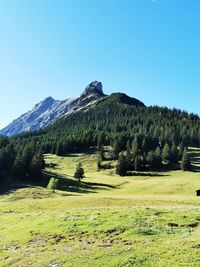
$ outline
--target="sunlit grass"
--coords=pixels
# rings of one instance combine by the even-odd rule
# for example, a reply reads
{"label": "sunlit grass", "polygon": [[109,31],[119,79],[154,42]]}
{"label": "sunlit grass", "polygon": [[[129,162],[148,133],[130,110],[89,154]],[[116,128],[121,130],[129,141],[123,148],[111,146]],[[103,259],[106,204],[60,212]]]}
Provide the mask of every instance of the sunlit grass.
{"label": "sunlit grass", "polygon": [[[97,172],[97,154],[78,154],[67,157],[59,157],[49,154],[45,156],[47,162],[56,164],[55,168],[48,168],[46,172],[51,172],[51,176],[57,176],[66,182],[65,191],[58,190],[54,193],[50,190],[39,186],[19,189],[9,194],[0,196],[0,266],[76,266],[132,266],[199,266],[200,262],[200,207],[200,198],[196,197],[196,189],[200,189],[200,174],[196,172],[190,172],[174,171],[148,174],[140,176],[134,176],[120,177],[116,175],[113,169]],[[77,162],[82,162],[85,171],[86,177],[80,185],[72,178]],[[196,166],[199,164],[198,160],[199,150],[191,150]],[[116,162],[112,162],[113,167]]]}

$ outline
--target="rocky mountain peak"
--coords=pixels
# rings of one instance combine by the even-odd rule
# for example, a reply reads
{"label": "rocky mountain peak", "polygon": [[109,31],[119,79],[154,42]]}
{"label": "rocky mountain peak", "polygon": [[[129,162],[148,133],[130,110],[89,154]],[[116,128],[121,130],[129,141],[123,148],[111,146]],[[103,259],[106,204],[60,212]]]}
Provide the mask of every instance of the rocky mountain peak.
{"label": "rocky mountain peak", "polygon": [[55,101],[55,99],[50,96],[48,97],[47,97],[42,101],[44,102],[48,102]]}
{"label": "rocky mountain peak", "polygon": [[94,81],[92,82],[86,87],[84,93],[82,94],[97,93],[101,95],[104,95],[103,91],[103,87],[101,82],[97,81]]}

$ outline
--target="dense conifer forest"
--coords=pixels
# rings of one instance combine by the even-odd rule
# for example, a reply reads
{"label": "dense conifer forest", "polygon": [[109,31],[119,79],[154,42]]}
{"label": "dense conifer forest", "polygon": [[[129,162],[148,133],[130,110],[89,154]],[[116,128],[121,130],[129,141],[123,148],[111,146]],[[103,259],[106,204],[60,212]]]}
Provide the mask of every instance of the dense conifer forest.
{"label": "dense conifer forest", "polygon": [[[104,146],[108,146],[112,147],[112,158],[118,160],[116,171],[119,175],[124,175],[129,171],[157,170],[163,167],[174,168],[180,167],[187,171],[190,167],[189,159],[186,155],[188,146],[200,147],[200,118],[196,115],[185,112],[180,110],[156,107],[135,106],[129,103],[127,99],[121,98],[121,94],[115,94],[100,102],[95,106],[87,110],[76,112],[66,117],[59,120],[52,125],[38,132],[24,134],[10,138],[4,137],[0,137],[0,167],[1,175],[5,173],[10,173],[19,178],[35,179],[33,177],[40,177],[44,164],[43,153],[52,153],[61,156],[65,156],[69,153],[82,152],[86,151],[91,147],[97,147],[100,157],[98,164],[100,169],[102,157],[104,157]],[[184,164],[178,165],[179,161],[183,158]]]}

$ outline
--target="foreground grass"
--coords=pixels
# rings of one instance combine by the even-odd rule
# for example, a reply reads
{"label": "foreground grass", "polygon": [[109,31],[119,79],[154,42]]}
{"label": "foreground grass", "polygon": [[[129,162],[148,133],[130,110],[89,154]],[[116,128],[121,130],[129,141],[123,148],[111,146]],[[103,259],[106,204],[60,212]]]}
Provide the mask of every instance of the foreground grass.
{"label": "foreground grass", "polygon": [[[9,194],[0,196],[0,266],[105,266],[200,266],[200,216],[199,209],[200,201],[195,195],[195,190],[200,188],[200,173],[184,173],[180,171],[146,174],[141,176],[123,177],[116,176],[112,169],[99,172],[96,171],[96,154],[79,154],[64,158],[46,154],[46,162],[58,164],[53,168],[46,169],[53,175],[61,178],[65,191],[58,190],[54,193],[42,187],[22,188]],[[83,164],[87,177],[83,183],[77,185],[72,179],[75,167],[80,160]],[[192,151],[194,158],[198,159],[195,155],[200,151]]]}

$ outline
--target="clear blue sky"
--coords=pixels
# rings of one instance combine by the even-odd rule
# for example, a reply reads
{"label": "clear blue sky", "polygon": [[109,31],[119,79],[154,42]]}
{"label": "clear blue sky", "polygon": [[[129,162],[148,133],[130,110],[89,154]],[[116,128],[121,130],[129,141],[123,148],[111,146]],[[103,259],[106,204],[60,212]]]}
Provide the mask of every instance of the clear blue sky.
{"label": "clear blue sky", "polygon": [[143,101],[147,105],[156,105],[181,108],[200,115],[200,0],[194,0],[45,0],[0,0],[0,115],[0,129],[12,120],[28,110],[36,103],[49,96],[59,99],[63,99],[73,96],[79,96],[89,82],[96,80],[102,81],[106,94],[118,91],[124,92]]}

